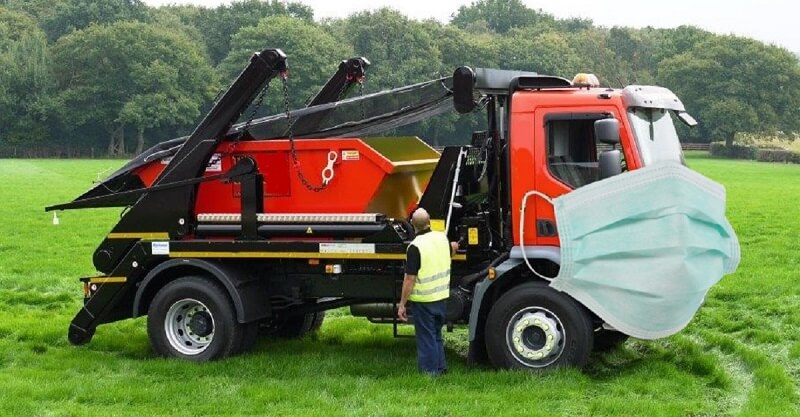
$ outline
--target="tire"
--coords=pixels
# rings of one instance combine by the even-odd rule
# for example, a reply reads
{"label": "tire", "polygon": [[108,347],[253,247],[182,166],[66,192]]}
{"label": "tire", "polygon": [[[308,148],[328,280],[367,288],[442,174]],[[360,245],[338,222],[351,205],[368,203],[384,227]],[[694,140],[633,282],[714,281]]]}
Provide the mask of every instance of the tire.
{"label": "tire", "polygon": [[318,331],[321,327],[324,321],[325,317],[325,311],[322,311],[314,313],[314,318],[312,319],[307,333],[314,333]]}
{"label": "tire", "polygon": [[488,356],[494,367],[512,369],[543,370],[567,366],[582,367],[587,363],[592,349],[593,339],[593,329],[589,315],[583,306],[565,294],[557,291],[540,282],[530,282],[514,287],[500,297],[492,307],[486,320],[485,337]]}
{"label": "tire", "polygon": [[155,353],[161,356],[178,358],[200,362],[223,358],[237,353],[241,350],[245,328],[236,321],[235,311],[227,293],[221,286],[211,279],[199,276],[189,276],[172,281],[159,290],[151,302],[148,312],[148,334]]}
{"label": "tire", "polygon": [[594,332],[594,351],[599,352],[605,352],[613,350],[617,348],[625,342],[629,337],[628,335],[615,331],[602,329]]}
{"label": "tire", "polygon": [[325,311],[321,311],[297,316],[290,316],[274,327],[272,333],[276,336],[284,338],[300,338],[306,335],[306,334],[316,332],[322,325],[325,315]]}

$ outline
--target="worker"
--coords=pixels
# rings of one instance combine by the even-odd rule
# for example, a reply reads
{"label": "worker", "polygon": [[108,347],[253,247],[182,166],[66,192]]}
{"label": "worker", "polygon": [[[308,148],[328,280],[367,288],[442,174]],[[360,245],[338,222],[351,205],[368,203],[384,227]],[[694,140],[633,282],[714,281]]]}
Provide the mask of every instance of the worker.
{"label": "worker", "polygon": [[433,376],[438,376],[447,371],[442,334],[442,328],[445,323],[446,309],[446,301],[449,296],[451,254],[457,247],[457,242],[449,243],[445,233],[430,230],[430,217],[425,209],[419,208],[412,215],[411,221],[416,233],[416,237],[407,248],[405,272],[400,303],[398,307],[398,318],[403,321],[408,321],[407,307],[413,316],[415,330],[419,371]]}

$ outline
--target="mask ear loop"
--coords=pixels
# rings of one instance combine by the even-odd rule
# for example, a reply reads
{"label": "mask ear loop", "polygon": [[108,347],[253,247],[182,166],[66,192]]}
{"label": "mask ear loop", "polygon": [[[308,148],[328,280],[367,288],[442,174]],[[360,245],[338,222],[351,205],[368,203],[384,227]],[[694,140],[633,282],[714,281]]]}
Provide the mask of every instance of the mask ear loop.
{"label": "mask ear loop", "polygon": [[537,276],[549,282],[555,278],[553,277],[548,277],[540,273],[534,269],[529,260],[525,249],[524,230],[525,218],[525,214],[528,198],[535,195],[540,197],[552,205],[553,205],[553,200],[548,196],[540,192],[531,190],[527,192],[523,195],[521,206],[520,227],[519,226],[520,244],[523,260],[531,272]]}

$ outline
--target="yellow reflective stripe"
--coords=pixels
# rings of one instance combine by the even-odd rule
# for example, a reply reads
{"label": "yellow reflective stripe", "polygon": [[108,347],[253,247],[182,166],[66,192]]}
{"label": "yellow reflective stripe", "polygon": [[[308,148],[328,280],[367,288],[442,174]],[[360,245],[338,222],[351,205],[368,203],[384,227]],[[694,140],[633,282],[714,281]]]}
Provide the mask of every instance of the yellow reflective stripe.
{"label": "yellow reflective stripe", "polygon": [[428,295],[421,295],[413,294],[409,297],[409,301],[426,303],[427,302],[434,302],[442,300],[449,298],[449,290],[442,290]]}
{"label": "yellow reflective stripe", "polygon": [[431,282],[437,280],[445,278],[449,279],[450,271],[450,269],[447,270],[428,277],[418,277],[416,282],[419,284],[423,284]]}
{"label": "yellow reflective stripe", "polygon": [[445,297],[449,295],[450,283],[448,282],[437,282],[432,285],[423,285],[415,284],[411,291],[411,301],[414,301],[414,298],[419,295],[423,295],[437,293],[440,291],[444,291]]}
{"label": "yellow reflective stripe", "polygon": [[421,284],[415,283],[415,284],[412,290],[424,291],[428,291],[433,288],[435,288],[446,285],[449,286],[449,280],[441,280],[437,281],[425,284]]}
{"label": "yellow reflective stripe", "polygon": [[445,284],[430,289],[418,290],[416,285],[412,290],[412,295],[422,296],[435,294],[441,292],[449,296],[449,284]]}
{"label": "yellow reflective stripe", "polygon": [[123,283],[127,282],[127,277],[95,277],[89,279],[89,283],[92,284],[96,284],[117,283]]}
{"label": "yellow reflective stripe", "polygon": [[150,232],[146,233],[109,233],[107,236],[108,239],[154,239],[169,239],[169,234],[165,232]]}

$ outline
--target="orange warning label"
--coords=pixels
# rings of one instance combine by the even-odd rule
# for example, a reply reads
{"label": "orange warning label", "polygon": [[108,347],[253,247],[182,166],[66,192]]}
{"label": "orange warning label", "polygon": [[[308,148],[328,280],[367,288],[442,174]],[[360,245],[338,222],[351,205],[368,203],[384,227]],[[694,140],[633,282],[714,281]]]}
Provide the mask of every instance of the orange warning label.
{"label": "orange warning label", "polygon": [[341,159],[344,161],[355,161],[360,160],[360,152],[357,150],[345,150],[341,151]]}

